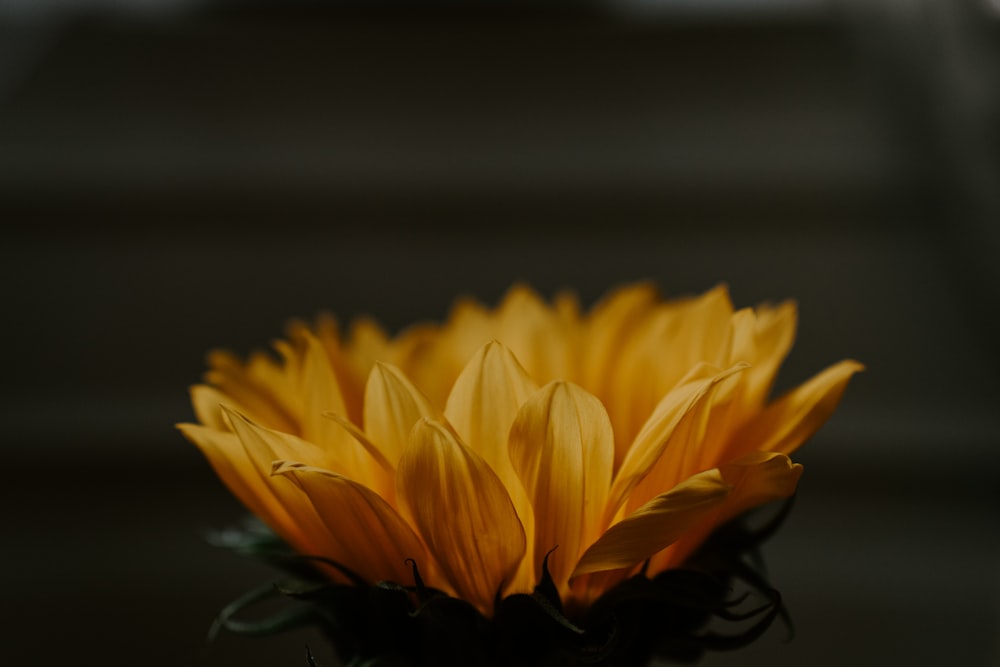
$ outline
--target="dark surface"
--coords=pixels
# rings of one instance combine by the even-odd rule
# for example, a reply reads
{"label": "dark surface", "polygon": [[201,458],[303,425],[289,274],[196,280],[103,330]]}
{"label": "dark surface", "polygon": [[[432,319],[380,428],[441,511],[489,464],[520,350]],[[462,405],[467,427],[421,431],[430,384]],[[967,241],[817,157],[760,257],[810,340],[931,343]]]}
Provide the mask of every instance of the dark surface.
{"label": "dark surface", "polygon": [[288,318],[332,309],[344,319],[370,312],[394,330],[414,320],[443,318],[454,296],[470,293],[492,304],[512,281],[529,281],[547,295],[570,286],[589,304],[613,284],[650,277],[669,294],[693,293],[726,281],[738,306],[792,297],[801,304],[800,338],[778,384],[788,388],[844,356],[866,362],[833,421],[800,455],[806,469],[794,514],[766,552],[771,573],[793,613],[797,637],[787,645],[778,627],[745,653],[711,657],[710,665],[1000,664],[1000,592],[996,428],[997,161],[996,24],[964,4],[927,3],[933,21],[866,10],[731,20],[725,14],[641,20],[592,11],[479,13],[218,11],[157,18],[136,16],[0,22],[0,221],[0,298],[5,307],[4,464],[5,654],[11,664],[300,665],[308,642],[322,665],[334,664],[327,650],[309,634],[259,641],[222,636],[210,647],[202,641],[219,607],[269,576],[269,571],[206,545],[203,531],[238,520],[242,511],[171,424],[192,418],[184,391],[201,376],[204,351],[223,345],[244,353],[275,338]]}

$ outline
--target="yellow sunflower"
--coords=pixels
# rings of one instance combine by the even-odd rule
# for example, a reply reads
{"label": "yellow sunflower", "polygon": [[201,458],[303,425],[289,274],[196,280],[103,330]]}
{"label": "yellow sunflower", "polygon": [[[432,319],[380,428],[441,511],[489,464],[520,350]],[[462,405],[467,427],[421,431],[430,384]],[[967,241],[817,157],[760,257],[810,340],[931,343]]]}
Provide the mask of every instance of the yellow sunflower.
{"label": "yellow sunflower", "polygon": [[[275,342],[276,357],[260,351],[244,362],[227,352],[212,352],[204,382],[190,390],[199,424],[180,424],[180,431],[199,447],[229,489],[297,552],[336,561],[369,582],[412,580],[407,558],[417,563],[426,584],[467,601],[488,616],[499,596],[531,591],[541,576],[543,558],[562,600],[570,608],[581,608],[644,566],[648,575],[680,566],[716,527],[746,510],[793,494],[803,468],[788,458],[831,414],[860,363],[842,360],[773,402],[768,399],[774,378],[794,339],[797,307],[791,302],[734,310],[725,286],[692,298],[664,301],[648,283],[615,290],[584,314],[573,296],[558,295],[550,305],[529,288],[515,285],[494,310],[468,300],[458,301],[445,323],[416,325],[391,338],[371,320],[357,320],[343,337],[332,317],[290,325],[286,339]],[[331,566],[326,573],[336,582],[345,576]]]}

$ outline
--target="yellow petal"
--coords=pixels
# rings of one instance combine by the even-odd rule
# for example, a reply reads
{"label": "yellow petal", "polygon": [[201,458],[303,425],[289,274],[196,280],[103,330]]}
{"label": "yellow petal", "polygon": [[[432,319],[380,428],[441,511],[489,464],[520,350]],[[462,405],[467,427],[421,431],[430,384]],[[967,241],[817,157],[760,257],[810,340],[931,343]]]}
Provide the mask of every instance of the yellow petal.
{"label": "yellow petal", "polygon": [[507,446],[510,428],[521,405],[537,389],[535,384],[508,348],[494,340],[480,348],[459,375],[447,400],[444,414],[463,441],[475,449],[491,466],[508,488],[517,485]]}
{"label": "yellow petal", "polygon": [[[492,468],[508,491],[527,536],[530,550],[533,533],[533,515],[530,501],[511,464],[508,446],[508,433],[520,406],[537,389],[534,383],[508,349],[496,340],[480,348],[459,375],[447,400],[445,416],[463,442],[468,443]],[[512,586],[520,592],[530,591],[537,581],[533,559],[523,559]]]}
{"label": "yellow petal", "polygon": [[[454,358],[459,355],[453,347],[447,343],[445,335],[439,325],[423,323],[405,328],[392,342],[386,358],[400,368],[403,373],[429,400],[434,407],[439,410],[443,408],[448,392],[462,365]],[[473,350],[469,350],[470,356]]]}
{"label": "yellow petal", "polygon": [[727,286],[720,285],[697,297],[680,302],[676,308],[676,317],[673,321],[668,356],[671,362],[679,364],[681,368],[689,368],[702,361],[718,365],[722,363],[723,346],[728,336],[728,323],[733,314],[733,308]]}
{"label": "yellow petal", "polygon": [[729,456],[740,456],[750,450],[756,450],[791,453],[815,433],[818,429],[831,415],[839,402],[849,380],[856,373],[864,369],[864,365],[852,360],[844,360],[826,369],[802,385],[792,390],[770,405],[742,428],[734,440],[735,446]]}
{"label": "yellow petal", "polygon": [[444,339],[440,341],[442,345],[448,347],[453,360],[459,364],[459,371],[478,349],[488,342],[495,334],[492,320],[494,315],[481,304],[470,298],[459,298],[454,304],[450,311],[448,321],[445,326]]}
{"label": "yellow petal", "polygon": [[616,428],[616,470],[620,467],[629,446],[661,398],[684,378],[690,369],[703,362],[718,366],[726,360],[729,321],[733,311],[727,288],[721,285],[698,297],[660,304],[644,317],[621,343],[609,388],[614,404],[609,410]]}
{"label": "yellow petal", "polygon": [[[370,458],[372,464],[362,471],[362,476],[358,478],[365,486],[375,491],[393,506],[395,502],[395,467],[387,459],[380,447],[371,441],[364,432],[342,415],[326,412],[323,416],[332,420],[349,435],[362,447]],[[336,466],[336,456],[328,455],[329,460],[334,461],[333,465]]]}
{"label": "yellow petal", "polygon": [[740,364],[722,371],[708,364],[699,364],[672,390],[663,397],[637,436],[614,479],[607,510],[609,521],[617,513],[637,484],[653,470],[655,465],[663,456],[668,444],[678,450],[688,443],[671,442],[672,437],[684,418],[688,415],[709,395],[712,388],[730,376],[747,368],[747,364]]}
{"label": "yellow petal", "polygon": [[794,493],[802,473],[802,465],[793,463],[784,454],[761,452],[754,452],[735,461],[719,466],[718,471],[724,481],[732,489],[725,499],[714,511],[667,550],[656,555],[650,562],[650,572],[680,566],[704,541],[715,528],[749,510],[773,501],[789,497]]}
{"label": "yellow petal", "polygon": [[320,463],[300,458],[281,456],[277,457],[325,467],[373,487],[378,484],[372,474],[381,474],[376,463],[362,445],[338,424],[324,415],[330,412],[342,415],[346,414],[346,407],[342,397],[339,382],[327,352],[322,343],[306,328],[296,331],[302,347],[301,352],[287,346],[280,347],[287,356],[287,363],[296,378],[296,392],[301,409],[301,431],[302,439],[319,446],[327,455]]}
{"label": "yellow petal", "polygon": [[[247,454],[257,475],[285,507],[301,528],[308,547],[302,550],[315,553],[338,554],[335,537],[327,529],[302,493],[287,482],[283,484],[275,482],[271,475],[275,461],[291,461],[340,473],[343,462],[342,451],[336,449],[322,448],[312,443],[291,435],[268,429],[255,424],[245,417],[229,409],[223,408]],[[345,475],[370,488],[382,488],[388,484],[386,472],[370,457],[356,477],[349,473]],[[359,450],[365,451],[340,425],[331,420],[332,427],[340,430],[345,439],[350,439]]]}
{"label": "yellow petal", "polygon": [[[274,461],[292,461],[313,467],[322,468],[348,477],[370,488],[383,488],[389,483],[386,471],[374,460],[369,457],[356,476],[350,472],[342,472],[347,466],[340,467],[344,462],[339,449],[322,448],[312,443],[291,435],[264,428],[252,422],[244,416],[223,407],[224,412],[231,422],[233,430],[240,439],[259,477],[264,480],[289,508],[289,512],[304,526],[308,525],[315,536],[309,535],[311,545],[322,544],[324,549],[330,549],[326,541],[320,543],[315,540],[327,535],[329,531],[318,525],[319,518],[311,508],[302,509],[304,499],[297,493],[289,494],[286,486],[272,482],[271,475]],[[365,448],[336,422],[330,419],[332,427],[337,429],[363,453]]]}
{"label": "yellow petal", "polygon": [[397,473],[397,496],[438,563],[444,575],[459,595],[488,614],[495,596],[511,579],[525,552],[525,534],[506,489],[485,461],[457,438],[448,427],[438,422],[422,419],[414,427],[409,445],[399,462]]}
{"label": "yellow petal", "polygon": [[667,492],[655,497],[620,522],[612,526],[583,554],[573,573],[573,577],[587,573],[631,567],[667,547],[711,513],[725,500],[730,488],[718,470],[710,470],[691,477]]}
{"label": "yellow petal", "polygon": [[534,561],[539,564],[547,552],[558,546],[547,561],[556,587],[564,589],[579,555],[604,531],[602,519],[610,488],[614,448],[612,427],[606,412],[599,400],[578,386],[564,382],[554,382],[541,389],[526,401],[519,411],[510,431],[510,453],[511,461],[531,501],[535,513]]}
{"label": "yellow petal", "polygon": [[613,291],[593,307],[587,319],[586,348],[588,352],[582,361],[581,378],[585,386],[594,388],[595,393],[602,398],[609,393],[605,386],[608,377],[615,367],[615,359],[620,353],[621,342],[636,328],[636,322],[647,315],[656,303],[657,290],[650,283],[640,283]]}
{"label": "yellow petal", "polygon": [[[313,444],[291,435],[264,428],[252,422],[244,416],[224,407],[223,411],[246,454],[252,468],[247,477],[253,480],[253,484],[266,490],[273,502],[283,508],[292,518],[296,539],[291,542],[299,553],[309,555],[320,555],[339,561],[346,556],[335,533],[329,530],[304,492],[289,480],[271,475],[276,461],[293,460],[316,467],[323,467],[328,455],[325,451]],[[331,568],[324,568],[332,577],[337,578],[337,572]]]}
{"label": "yellow petal", "polygon": [[302,361],[300,394],[303,405],[302,437],[319,445],[330,447],[339,445],[344,439],[340,430],[322,415],[327,411],[346,415],[346,408],[342,398],[339,383],[328,355],[321,342],[306,330],[303,334],[306,344],[305,353]]}
{"label": "yellow petal", "polygon": [[733,389],[741,378],[746,365],[738,364],[712,377],[702,396],[681,417],[665,445],[660,449],[661,453],[634,487],[628,497],[625,506],[626,512],[631,512],[660,493],[670,489],[693,474],[715,467],[719,463],[718,454],[728,440],[719,440],[719,431],[725,431],[724,427],[728,417]]}
{"label": "yellow petal", "polygon": [[228,431],[228,426],[221,412],[220,405],[226,403],[238,409],[243,412],[247,411],[245,407],[241,406],[237,402],[214,387],[206,385],[195,385],[190,388],[191,400],[196,417],[200,423],[210,428],[222,431]]}
{"label": "yellow petal", "polygon": [[339,325],[335,316],[328,312],[322,312],[317,315],[312,332],[325,351],[338,381],[345,408],[344,416],[355,423],[362,423],[362,403],[368,368],[358,371],[358,365],[363,365],[364,361],[359,360],[346,351],[340,335]]}
{"label": "yellow petal", "polygon": [[788,301],[776,307],[762,306],[756,310],[745,308],[733,314],[730,323],[731,344],[727,363],[747,362],[752,366],[743,375],[737,409],[741,415],[751,415],[761,408],[769,394],[779,367],[789,351],[794,340],[797,312],[796,303]]}
{"label": "yellow petal", "polygon": [[284,371],[281,364],[270,354],[260,351],[256,351],[250,354],[245,365],[245,371],[248,378],[258,387],[265,388],[275,402],[285,415],[296,416],[295,398],[292,385],[290,379]]}
{"label": "yellow petal", "polygon": [[754,452],[739,459],[719,466],[723,478],[733,489],[725,503],[722,514],[725,521],[748,510],[771,501],[791,496],[795,490],[803,469],[801,465],[793,462],[785,454],[766,452]]}
{"label": "yellow petal", "polygon": [[756,406],[762,405],[767,399],[779,367],[786,357],[794,342],[797,325],[797,304],[793,301],[786,301],[775,307],[763,306],[756,309],[755,334],[756,356],[750,362],[754,369],[749,373],[748,386],[753,394]]}
{"label": "yellow petal", "polygon": [[193,424],[178,424],[177,427],[186,438],[198,446],[219,477],[234,495],[252,512],[280,536],[294,546],[301,547],[305,542],[304,535],[286,508],[276,496],[268,483],[261,478],[248,454],[235,434]]}
{"label": "yellow petal", "polygon": [[541,382],[566,377],[571,363],[571,350],[567,342],[568,329],[548,304],[532,289],[524,285],[514,285],[505,295],[496,312],[495,338],[508,347],[532,377]]}
{"label": "yellow petal", "polygon": [[271,388],[261,384],[249,374],[244,366],[236,356],[226,351],[216,350],[208,354],[209,369],[205,374],[205,381],[233,400],[225,402],[242,406],[259,421],[267,426],[289,432],[295,432],[297,420],[275,396]]}
{"label": "yellow petal", "polygon": [[363,410],[364,414],[364,431],[379,448],[393,468],[405,449],[413,425],[422,417],[435,418],[438,413],[423,394],[406,378],[400,370],[386,363],[376,362],[372,368],[366,387]]}
{"label": "yellow petal", "polygon": [[387,349],[390,343],[386,333],[376,321],[369,317],[360,317],[351,322],[350,329],[346,346],[348,353],[347,358],[354,364],[354,371],[359,378],[366,378],[372,366],[376,361],[385,359],[387,355]]}
{"label": "yellow petal", "polygon": [[273,475],[282,475],[293,481],[306,495],[327,530],[337,540],[338,552],[330,556],[372,584],[385,579],[403,584],[413,577],[405,559],[411,558],[417,563],[425,577],[433,580],[435,567],[421,542],[410,526],[384,499],[367,487],[328,470],[280,460],[274,464]]}
{"label": "yellow petal", "polygon": [[391,464],[382,451],[360,428],[353,423],[345,416],[330,412],[325,412],[324,417],[333,420],[361,445],[370,456],[375,463],[386,471],[394,475],[395,470],[395,466]]}
{"label": "yellow petal", "polygon": [[260,476],[265,479],[270,477],[273,461],[278,460],[293,460],[316,466],[324,467],[328,463],[326,452],[315,444],[292,435],[268,429],[253,422],[245,416],[223,405],[223,412],[230,422],[232,429],[243,445]]}

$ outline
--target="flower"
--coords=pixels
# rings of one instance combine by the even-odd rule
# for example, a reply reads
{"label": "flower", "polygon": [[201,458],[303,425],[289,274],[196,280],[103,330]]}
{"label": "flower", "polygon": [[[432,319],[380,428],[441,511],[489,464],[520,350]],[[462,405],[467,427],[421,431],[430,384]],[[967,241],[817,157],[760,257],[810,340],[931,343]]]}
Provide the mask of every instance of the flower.
{"label": "flower", "polygon": [[734,310],[725,286],[692,298],[664,302],[648,283],[615,290],[585,314],[572,296],[560,295],[549,305],[528,287],[514,286],[494,311],[468,300],[458,301],[445,324],[418,324],[391,338],[371,320],[357,320],[343,337],[332,317],[321,317],[314,326],[293,322],[285,339],[274,343],[278,358],[259,351],[244,362],[227,352],[212,352],[204,382],[190,390],[199,424],[179,424],[181,432],[198,446],[231,492],[299,553],[318,556],[343,567],[320,565],[332,581],[347,581],[344,569],[368,582],[413,580],[409,562],[417,563],[426,585],[467,601],[488,617],[501,596],[530,591],[546,575],[569,610],[583,608],[640,569],[650,576],[680,566],[718,526],[752,508],[793,494],[803,468],[788,458],[832,414],[851,376],[863,367],[855,361],[840,361],[776,400],[768,401],[775,374],[794,341],[797,309],[792,302]]}

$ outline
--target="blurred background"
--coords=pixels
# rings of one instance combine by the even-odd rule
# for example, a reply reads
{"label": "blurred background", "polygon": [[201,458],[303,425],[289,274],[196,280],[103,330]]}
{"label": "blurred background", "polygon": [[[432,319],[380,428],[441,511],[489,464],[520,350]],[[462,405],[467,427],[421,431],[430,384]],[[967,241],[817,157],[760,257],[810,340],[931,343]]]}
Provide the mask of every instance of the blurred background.
{"label": "blurred background", "polygon": [[997,398],[1000,215],[1000,2],[984,0],[627,0],[600,2],[215,2],[208,0],[0,0],[0,300],[4,308],[2,564],[8,581],[1,613],[7,664],[303,665],[306,642],[324,666],[335,662],[309,632],[268,640],[204,637],[217,610],[271,573],[205,543],[205,532],[237,522],[243,512],[172,424],[192,419],[185,389],[201,377],[205,351],[223,345],[243,354],[270,343],[289,318],[331,309],[344,320],[369,312],[394,331],[414,320],[441,319],[459,293],[493,304],[513,281],[528,281],[547,296],[568,286],[588,305],[614,284],[651,278],[668,294],[692,294],[728,282],[737,307],[792,297],[800,302],[800,335],[778,387],[788,388],[843,357],[861,359],[869,370],[853,381],[837,414],[799,455],[806,468],[795,511],[764,554],[797,624],[793,642],[778,625],[747,652],[712,655],[707,665],[1000,665],[1000,508]]}

